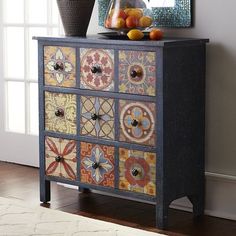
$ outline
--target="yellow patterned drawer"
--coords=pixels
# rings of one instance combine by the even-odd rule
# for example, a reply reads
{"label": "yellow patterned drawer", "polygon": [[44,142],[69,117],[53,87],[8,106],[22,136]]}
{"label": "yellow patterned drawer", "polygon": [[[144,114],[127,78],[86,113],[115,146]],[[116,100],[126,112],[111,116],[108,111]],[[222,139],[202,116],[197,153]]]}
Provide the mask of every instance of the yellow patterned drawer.
{"label": "yellow patterned drawer", "polygon": [[131,191],[156,196],[156,153],[145,152],[136,150],[131,150],[123,148],[119,148],[119,189]]}
{"label": "yellow patterned drawer", "polygon": [[75,140],[72,140],[57,138],[46,136],[45,139],[45,169],[46,175],[51,176],[61,177],[73,180],[76,180],[77,176],[77,164],[76,149],[77,149]]}
{"label": "yellow patterned drawer", "polygon": [[75,135],[77,127],[76,116],[77,107],[76,106],[76,95],[73,94],[55,93],[45,91],[45,130]]}
{"label": "yellow patterned drawer", "polygon": [[145,102],[130,101],[124,100],[120,100],[119,104],[120,126],[120,133],[119,140],[121,141],[130,142],[147,145],[151,146],[155,146],[156,137],[155,128],[155,103]]}
{"label": "yellow patterned drawer", "polygon": [[81,48],[80,51],[80,58],[81,62],[80,73],[80,88],[85,89],[97,90],[110,91],[114,91],[114,50],[101,49],[97,49],[91,48],[92,49]]}
{"label": "yellow patterned drawer", "polygon": [[68,47],[50,46],[45,46],[44,49],[44,73],[45,85],[55,86],[68,87],[75,87],[76,85],[76,52],[75,48]]}
{"label": "yellow patterned drawer", "polygon": [[155,52],[133,51],[119,51],[119,92],[123,93],[127,93],[143,95],[154,96],[156,95],[156,63]]}

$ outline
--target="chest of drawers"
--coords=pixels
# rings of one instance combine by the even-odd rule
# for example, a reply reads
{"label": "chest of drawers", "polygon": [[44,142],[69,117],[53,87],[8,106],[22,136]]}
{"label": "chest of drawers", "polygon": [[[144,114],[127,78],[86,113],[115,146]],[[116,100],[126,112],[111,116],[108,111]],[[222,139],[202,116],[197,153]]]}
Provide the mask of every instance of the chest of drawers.
{"label": "chest of drawers", "polygon": [[157,42],[153,41],[142,41],[110,40],[93,37],[89,38],[57,38],[37,37],[39,58],[39,107],[40,131],[39,135],[40,143],[40,201],[45,202],[50,201],[50,180],[75,185],[83,189],[92,189],[99,190],[125,197],[147,201],[156,205],[156,221],[159,228],[167,227],[168,209],[171,202],[178,198],[187,196],[193,204],[193,211],[196,216],[203,214],[204,208],[204,114],[205,80],[205,45],[208,40],[200,39],[170,39]]}

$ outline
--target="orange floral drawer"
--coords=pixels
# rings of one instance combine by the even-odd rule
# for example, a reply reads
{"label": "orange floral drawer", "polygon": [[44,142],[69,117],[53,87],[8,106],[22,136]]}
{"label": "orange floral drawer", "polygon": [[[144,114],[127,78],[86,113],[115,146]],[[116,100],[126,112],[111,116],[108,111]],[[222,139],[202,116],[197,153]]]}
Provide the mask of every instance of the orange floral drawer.
{"label": "orange floral drawer", "polygon": [[45,169],[46,175],[51,176],[62,177],[67,179],[76,180],[77,176],[77,164],[76,149],[77,149],[75,140],[71,140],[46,136],[45,139]]}
{"label": "orange floral drawer", "polygon": [[136,150],[131,150],[123,148],[119,148],[119,189],[131,191],[156,196],[156,153],[145,152]]}
{"label": "orange floral drawer", "polygon": [[81,141],[80,152],[80,168],[81,182],[91,184],[107,187],[114,187],[114,182],[115,176],[114,172],[115,158],[114,156],[115,148],[111,146],[99,145],[90,143],[82,142]]}
{"label": "orange floral drawer", "polygon": [[76,52],[75,48],[67,47],[49,46],[45,46],[44,49],[44,73],[45,85],[57,86],[66,87],[75,87],[76,85]]}

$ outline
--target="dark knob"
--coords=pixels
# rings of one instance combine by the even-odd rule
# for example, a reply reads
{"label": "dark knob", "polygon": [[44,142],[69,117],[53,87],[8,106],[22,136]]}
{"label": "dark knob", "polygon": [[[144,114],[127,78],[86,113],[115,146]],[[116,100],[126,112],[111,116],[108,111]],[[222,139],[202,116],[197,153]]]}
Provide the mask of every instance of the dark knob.
{"label": "dark knob", "polygon": [[101,68],[98,66],[94,66],[91,68],[91,72],[95,74],[96,73],[100,73],[101,72]]}
{"label": "dark knob", "polygon": [[92,168],[95,169],[97,169],[99,167],[99,163],[95,162],[92,164]]}
{"label": "dark knob", "polygon": [[58,61],[54,66],[54,70],[63,70],[64,68],[62,63],[58,63]]}
{"label": "dark knob", "polygon": [[135,118],[134,120],[132,120],[131,124],[134,128],[135,127],[138,125],[138,122]]}
{"label": "dark knob", "polygon": [[142,74],[143,73],[139,70],[135,71],[137,70],[133,70],[130,72],[130,76],[133,78],[135,78],[137,76],[141,76]]}
{"label": "dark knob", "polygon": [[91,119],[93,120],[97,120],[99,117],[100,116],[94,113],[92,114],[91,115]]}
{"label": "dark knob", "polygon": [[55,157],[55,161],[57,162],[61,162],[63,159],[64,158],[60,156],[56,156],[58,157]]}
{"label": "dark knob", "polygon": [[55,116],[59,117],[63,117],[64,115],[64,110],[60,108],[55,111]]}
{"label": "dark knob", "polygon": [[140,173],[139,172],[137,169],[133,169],[132,171],[132,175],[135,176],[136,176]]}

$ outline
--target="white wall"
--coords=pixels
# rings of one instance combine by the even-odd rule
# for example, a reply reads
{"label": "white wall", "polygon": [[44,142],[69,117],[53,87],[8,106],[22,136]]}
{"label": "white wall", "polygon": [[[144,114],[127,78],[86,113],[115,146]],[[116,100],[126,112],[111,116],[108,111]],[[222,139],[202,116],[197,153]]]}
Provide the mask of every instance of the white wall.
{"label": "white wall", "polygon": [[[236,16],[235,12],[236,4],[236,0],[194,0],[194,27],[189,29],[164,29],[165,36],[192,37],[198,37],[209,38],[210,42],[207,48],[207,64],[206,87],[206,171],[207,181],[206,212],[209,214],[234,219],[236,220],[236,121],[236,32],[235,28]],[[94,34],[105,30],[97,25],[97,3],[96,3],[88,33]],[[182,208],[188,204],[184,201],[180,201],[176,204]]]}

